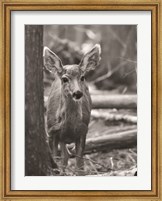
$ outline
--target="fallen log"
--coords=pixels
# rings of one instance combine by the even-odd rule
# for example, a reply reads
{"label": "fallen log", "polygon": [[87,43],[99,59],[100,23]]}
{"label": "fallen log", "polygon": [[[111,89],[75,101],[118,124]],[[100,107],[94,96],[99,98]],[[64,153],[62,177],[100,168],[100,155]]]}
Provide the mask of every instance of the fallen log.
{"label": "fallen log", "polygon": [[[86,139],[86,145],[84,154],[88,154],[93,152],[102,151],[111,151],[114,149],[118,149],[131,148],[136,146],[137,144],[137,129],[132,129],[134,130],[130,130],[122,132],[115,134],[111,134],[98,137]],[[75,144],[71,144],[67,146],[69,150],[72,155],[74,154],[75,156],[74,145]]]}
{"label": "fallen log", "polygon": [[137,116],[127,115],[129,114],[124,114],[112,113],[102,110],[93,109],[91,112],[91,117],[99,119],[97,118],[99,118],[103,119],[107,121],[122,121],[135,124],[137,123]]}
{"label": "fallen log", "polygon": [[94,150],[102,150],[104,149],[108,151],[115,149],[128,148],[135,147],[133,146],[137,145],[137,129],[134,129],[134,130],[122,132],[117,134],[105,135],[100,137],[90,138],[92,139],[87,139],[86,143],[85,152],[88,152]]}
{"label": "fallen log", "polygon": [[137,96],[135,95],[91,95],[92,101],[92,105],[93,109],[97,109],[102,108],[102,109],[106,108],[110,108],[110,109],[114,108],[119,109],[136,109],[137,107]]}
{"label": "fallen log", "polygon": [[[95,109],[107,109],[105,108],[112,109],[114,108],[119,109],[136,109],[137,107],[137,96],[135,95],[108,95],[104,94],[102,95],[91,95],[92,103],[92,108]],[[46,96],[44,96],[45,108],[47,103],[48,97]]]}

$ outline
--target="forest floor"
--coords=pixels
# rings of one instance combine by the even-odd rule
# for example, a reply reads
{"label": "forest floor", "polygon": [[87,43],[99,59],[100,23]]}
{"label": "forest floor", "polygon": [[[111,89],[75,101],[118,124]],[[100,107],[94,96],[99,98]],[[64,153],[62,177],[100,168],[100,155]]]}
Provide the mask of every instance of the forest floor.
{"label": "forest floor", "polygon": [[[134,176],[137,166],[137,151],[136,146],[135,148],[125,149],[114,149],[113,151],[109,152],[98,152],[90,154],[86,154],[84,157],[84,171],[85,175],[112,176]],[[75,159],[73,158],[69,160],[69,163],[67,168],[66,173],[67,176],[71,176],[75,175]]]}

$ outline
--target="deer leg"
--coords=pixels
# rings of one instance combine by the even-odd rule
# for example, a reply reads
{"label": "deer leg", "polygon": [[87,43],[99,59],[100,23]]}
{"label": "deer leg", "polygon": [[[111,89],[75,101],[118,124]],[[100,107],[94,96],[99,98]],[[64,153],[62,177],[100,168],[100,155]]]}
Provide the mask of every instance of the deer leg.
{"label": "deer leg", "polygon": [[79,175],[84,175],[84,162],[83,157],[85,146],[86,135],[82,135],[76,142],[76,174]]}
{"label": "deer leg", "polygon": [[[56,161],[57,161],[57,157],[56,159],[58,152],[58,137],[55,135],[51,135],[49,138],[49,143],[50,155],[52,167],[53,168],[55,169],[58,168]],[[54,164],[56,165],[53,165]]]}
{"label": "deer leg", "polygon": [[69,155],[67,150],[66,145],[64,142],[60,142],[61,154],[61,173],[59,174],[64,175],[65,175],[65,170],[68,163],[68,161]]}
{"label": "deer leg", "polygon": [[58,153],[58,136],[56,135],[51,135],[49,138],[49,147],[51,151],[51,154],[55,157],[57,157]]}
{"label": "deer leg", "polygon": [[58,155],[58,138],[59,137],[55,136],[53,138],[53,154],[54,158],[58,159],[56,158]]}

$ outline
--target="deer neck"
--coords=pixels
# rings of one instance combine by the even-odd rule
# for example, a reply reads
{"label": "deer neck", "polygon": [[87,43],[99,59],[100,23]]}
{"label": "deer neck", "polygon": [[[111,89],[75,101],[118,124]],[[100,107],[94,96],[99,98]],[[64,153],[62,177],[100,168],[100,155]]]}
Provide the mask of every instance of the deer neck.
{"label": "deer neck", "polygon": [[68,122],[74,123],[74,122],[82,119],[82,105],[81,101],[77,101],[73,100],[74,99],[70,96],[66,97],[67,96],[62,95],[61,102],[62,112],[61,112],[64,119]]}

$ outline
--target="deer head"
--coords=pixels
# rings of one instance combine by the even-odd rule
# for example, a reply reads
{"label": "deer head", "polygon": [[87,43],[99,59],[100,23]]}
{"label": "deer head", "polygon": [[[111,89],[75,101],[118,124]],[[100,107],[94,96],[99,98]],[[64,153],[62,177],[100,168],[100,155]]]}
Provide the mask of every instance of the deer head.
{"label": "deer head", "polygon": [[53,52],[50,49],[46,47],[44,49],[44,64],[47,69],[48,70],[52,73],[57,73],[57,74],[61,81],[62,90],[65,97],[71,97],[76,101],[81,99],[83,95],[83,89],[85,86],[85,75],[87,71],[93,70],[98,66],[100,59],[100,55],[101,51],[100,49],[100,45],[97,44],[88,52],[84,55],[79,65],[67,65],[63,66],[61,59]]}

